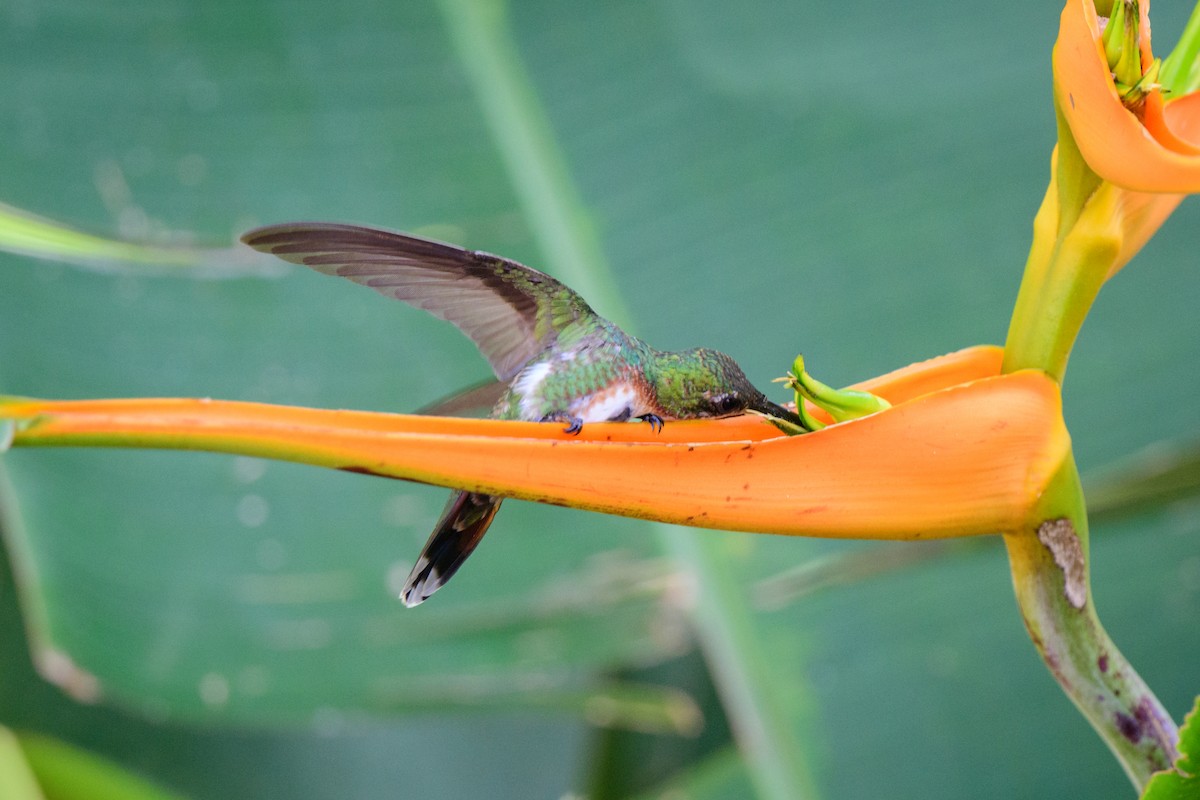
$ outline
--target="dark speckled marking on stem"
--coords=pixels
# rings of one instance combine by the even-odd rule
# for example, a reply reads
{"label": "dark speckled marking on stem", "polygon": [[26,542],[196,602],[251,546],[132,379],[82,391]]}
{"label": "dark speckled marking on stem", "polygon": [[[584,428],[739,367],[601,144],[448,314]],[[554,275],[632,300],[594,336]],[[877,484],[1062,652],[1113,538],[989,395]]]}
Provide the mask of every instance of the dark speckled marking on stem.
{"label": "dark speckled marking on stem", "polygon": [[1135,718],[1123,712],[1117,711],[1114,715],[1115,722],[1118,729],[1121,734],[1132,743],[1136,744],[1142,737],[1142,726]]}
{"label": "dark speckled marking on stem", "polygon": [[1108,669],[1108,658],[1107,654],[1102,653],[1098,658],[1097,663],[1098,668],[1101,673],[1106,673]]}
{"label": "dark speckled marking on stem", "polygon": [[1114,717],[1118,730],[1132,743],[1136,744],[1143,738],[1148,736],[1157,741],[1163,742],[1165,733],[1161,721],[1155,715],[1153,705],[1148,698],[1143,697],[1138,703],[1134,711],[1133,716],[1119,711],[1115,713]]}

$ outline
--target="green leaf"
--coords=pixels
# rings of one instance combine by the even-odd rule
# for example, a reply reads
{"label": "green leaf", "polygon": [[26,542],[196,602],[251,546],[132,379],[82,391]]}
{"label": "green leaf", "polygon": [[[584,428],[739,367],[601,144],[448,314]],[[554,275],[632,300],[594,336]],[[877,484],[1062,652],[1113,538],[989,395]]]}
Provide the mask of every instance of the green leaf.
{"label": "green leaf", "polygon": [[19,744],[48,800],[179,800],[180,796],[158,787],[108,760],[52,737],[34,734],[20,734]]}
{"label": "green leaf", "polygon": [[[537,591],[473,602],[467,589],[416,614],[405,610],[383,583],[379,565],[367,559],[333,568],[276,565],[263,559],[284,559],[282,540],[268,539],[249,554],[249,566],[209,585],[198,583],[187,601],[174,607],[129,605],[129,569],[86,609],[74,604],[74,593],[48,579],[38,556],[39,541],[18,515],[11,492],[0,499],[4,534],[22,574],[34,661],[43,677],[77,699],[92,702],[105,698],[159,716],[264,723],[297,723],[325,710],[348,716],[408,713],[450,708],[473,709],[538,708],[585,714],[611,724],[674,730],[692,725],[681,697],[629,687],[593,687],[589,676],[596,667],[618,665],[681,646],[677,611],[661,600],[667,577],[662,562],[636,561],[620,555],[596,560],[572,573],[561,573]],[[172,571],[174,545],[165,542],[160,555],[139,535],[143,551],[139,562],[150,593],[164,591],[157,573]],[[156,627],[186,626],[193,634],[155,658]],[[241,497],[241,523],[258,508]],[[401,579],[407,567],[393,570],[393,579]]]}
{"label": "green leaf", "polygon": [[1141,796],[1143,800],[1192,800],[1200,796],[1200,696],[1195,705],[1186,718],[1180,730],[1179,749],[1180,754],[1172,771],[1156,773]]}
{"label": "green leaf", "polygon": [[1115,519],[1161,509],[1171,504],[1183,502],[1200,494],[1200,442],[1192,441],[1183,442],[1167,441],[1148,446],[1088,475],[1085,481],[1090,517],[1094,520]]}
{"label": "green leaf", "polygon": [[184,242],[150,243],[109,239],[85,233],[0,202],[0,250],[39,258],[59,261],[111,273],[140,274],[165,274],[185,272],[191,277],[226,277],[250,275],[277,276],[284,272],[281,266],[245,248],[225,247],[200,247]]}
{"label": "green leaf", "polygon": [[8,728],[0,726],[0,795],[9,800],[43,800],[45,796],[40,789],[37,779],[17,738]]}
{"label": "green leaf", "polygon": [[696,800],[718,800],[725,798],[745,797],[752,796],[753,788],[750,775],[745,762],[735,748],[731,746],[718,751],[690,768],[685,774],[680,775],[649,792],[637,796],[636,800],[654,800],[658,798],[678,796]]}

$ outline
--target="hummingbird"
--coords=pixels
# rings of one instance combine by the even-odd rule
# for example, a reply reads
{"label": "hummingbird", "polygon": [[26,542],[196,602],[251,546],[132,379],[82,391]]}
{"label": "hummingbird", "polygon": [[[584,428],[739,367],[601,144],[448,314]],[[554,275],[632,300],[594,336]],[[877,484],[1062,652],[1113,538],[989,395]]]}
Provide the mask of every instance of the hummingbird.
{"label": "hummingbird", "polygon": [[[474,342],[492,368],[502,390],[490,414],[491,418],[560,423],[567,433],[578,434],[586,422],[644,420],[656,432],[669,420],[724,417],[754,411],[802,425],[798,415],[770,401],[749,381],[733,358],[715,350],[699,348],[677,352],[658,351],[597,314],[579,294],[549,275],[500,256],[383,229],[336,223],[300,222],[268,226],[249,231],[240,238],[251,247],[329,275],[343,277],[424,310],[455,325]],[[419,605],[448,581],[477,546],[499,509],[502,497],[459,490],[452,495],[402,590],[401,599],[408,608]]]}

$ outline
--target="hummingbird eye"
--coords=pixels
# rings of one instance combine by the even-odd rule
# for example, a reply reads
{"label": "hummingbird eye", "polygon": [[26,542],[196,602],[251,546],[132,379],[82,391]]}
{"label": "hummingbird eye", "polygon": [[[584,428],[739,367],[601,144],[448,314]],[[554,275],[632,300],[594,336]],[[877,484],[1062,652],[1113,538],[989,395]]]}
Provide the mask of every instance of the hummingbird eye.
{"label": "hummingbird eye", "polygon": [[735,393],[724,393],[711,398],[710,403],[715,413],[721,415],[730,415],[744,410],[746,406],[743,400]]}

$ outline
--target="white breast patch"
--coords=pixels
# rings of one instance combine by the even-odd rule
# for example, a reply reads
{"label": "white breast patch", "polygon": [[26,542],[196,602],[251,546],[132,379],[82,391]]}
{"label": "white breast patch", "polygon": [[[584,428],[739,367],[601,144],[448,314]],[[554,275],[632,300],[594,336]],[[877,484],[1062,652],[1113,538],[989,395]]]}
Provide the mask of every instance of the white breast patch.
{"label": "white breast patch", "polygon": [[629,408],[631,417],[640,415],[645,412],[640,407],[638,393],[631,384],[622,382],[614,385],[603,392],[595,395],[585,404],[579,404],[578,408],[572,408],[585,422],[604,421],[622,416]]}
{"label": "white breast patch", "polygon": [[520,405],[521,416],[525,419],[536,419],[541,417],[536,412],[535,399],[538,390],[551,371],[551,363],[544,361],[533,365],[527,368],[520,373],[513,385],[513,391],[522,398]]}

